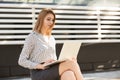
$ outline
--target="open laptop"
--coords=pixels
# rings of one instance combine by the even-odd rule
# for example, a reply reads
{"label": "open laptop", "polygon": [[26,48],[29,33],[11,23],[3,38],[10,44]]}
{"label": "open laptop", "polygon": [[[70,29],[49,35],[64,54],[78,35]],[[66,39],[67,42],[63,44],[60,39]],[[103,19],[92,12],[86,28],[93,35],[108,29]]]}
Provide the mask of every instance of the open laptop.
{"label": "open laptop", "polygon": [[73,41],[68,41],[64,43],[61,51],[59,57],[57,61],[54,61],[51,63],[46,64],[45,66],[51,66],[58,63],[65,61],[66,59],[70,59],[74,57],[75,58],[77,58],[77,56],[79,52],[79,50],[81,46],[81,42]]}

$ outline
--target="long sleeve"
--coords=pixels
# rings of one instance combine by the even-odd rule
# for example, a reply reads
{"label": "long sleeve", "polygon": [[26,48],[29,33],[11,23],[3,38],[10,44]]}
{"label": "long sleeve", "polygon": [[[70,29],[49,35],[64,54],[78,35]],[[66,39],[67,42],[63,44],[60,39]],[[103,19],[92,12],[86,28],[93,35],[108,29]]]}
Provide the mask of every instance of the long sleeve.
{"label": "long sleeve", "polygon": [[49,43],[45,42],[43,35],[39,34],[35,32],[32,32],[32,34],[31,32],[25,40],[25,42],[20,55],[19,57],[18,64],[22,66],[23,67],[30,69],[35,69],[35,65],[36,67],[39,63],[44,62],[50,59],[52,59],[56,60],[55,45],[55,39],[51,36],[49,40]]}
{"label": "long sleeve", "polygon": [[38,63],[37,63],[30,61],[29,57],[30,59],[30,56],[31,52],[32,53],[34,46],[34,40],[33,36],[29,35],[26,39],[22,50],[18,61],[18,64],[22,66],[23,67],[31,69],[34,69],[36,65],[40,64]]}

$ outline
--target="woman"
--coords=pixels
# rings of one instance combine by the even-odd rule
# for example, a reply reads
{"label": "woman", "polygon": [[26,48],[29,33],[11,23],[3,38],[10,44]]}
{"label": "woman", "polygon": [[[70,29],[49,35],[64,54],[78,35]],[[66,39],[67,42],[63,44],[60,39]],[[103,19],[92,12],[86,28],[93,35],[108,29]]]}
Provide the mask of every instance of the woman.
{"label": "woman", "polygon": [[18,61],[19,65],[20,65],[26,68],[30,69],[31,75],[32,80],[83,80],[83,78],[80,70],[76,59],[70,59],[55,65],[48,68],[49,67],[45,67],[46,64],[51,62],[57,60],[56,54],[55,51],[55,40],[53,36],[51,34],[53,27],[55,23],[55,15],[52,9],[44,8],[46,9],[41,9],[43,10],[39,13],[36,24],[33,30],[28,36],[25,41],[24,46],[21,53]]}

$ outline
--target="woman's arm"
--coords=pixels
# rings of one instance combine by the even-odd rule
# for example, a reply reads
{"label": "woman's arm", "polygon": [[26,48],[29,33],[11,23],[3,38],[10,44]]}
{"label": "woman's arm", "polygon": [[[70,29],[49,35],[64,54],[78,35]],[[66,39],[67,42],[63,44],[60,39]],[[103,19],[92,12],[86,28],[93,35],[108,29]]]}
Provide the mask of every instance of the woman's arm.
{"label": "woman's arm", "polygon": [[34,36],[30,34],[31,35],[27,35],[29,36],[25,39],[25,42],[20,55],[19,57],[18,64],[23,67],[31,69],[34,69],[36,65],[40,64],[38,63],[36,63],[29,60],[30,56],[30,53],[31,55],[33,48],[34,50]]}

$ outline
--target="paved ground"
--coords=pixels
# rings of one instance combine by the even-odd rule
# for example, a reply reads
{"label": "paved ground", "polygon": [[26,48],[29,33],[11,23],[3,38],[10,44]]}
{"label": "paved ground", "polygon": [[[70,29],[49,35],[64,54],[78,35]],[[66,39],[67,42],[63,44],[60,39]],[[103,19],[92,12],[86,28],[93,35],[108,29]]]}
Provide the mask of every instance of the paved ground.
{"label": "paved ground", "polygon": [[[114,71],[100,72],[88,73],[84,73],[83,75],[85,79],[86,80],[120,80],[120,70],[118,70]],[[32,80],[28,77],[12,77],[10,78],[0,78],[0,80]]]}
{"label": "paved ground", "polygon": [[116,70],[118,71],[113,71],[101,72],[91,73],[87,73],[83,74],[85,78],[85,80],[120,80],[120,70]]}

